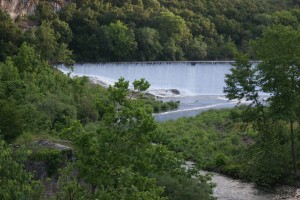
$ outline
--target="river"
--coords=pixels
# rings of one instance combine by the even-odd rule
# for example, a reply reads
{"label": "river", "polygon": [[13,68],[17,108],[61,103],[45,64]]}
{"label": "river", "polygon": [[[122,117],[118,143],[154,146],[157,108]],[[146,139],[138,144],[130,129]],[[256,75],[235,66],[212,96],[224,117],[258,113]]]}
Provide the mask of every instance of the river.
{"label": "river", "polygon": [[[229,102],[224,96],[223,92],[225,74],[230,72],[231,63],[227,62],[162,62],[160,63],[119,63],[97,64],[76,64],[73,71],[60,65],[59,69],[65,73],[71,73],[71,76],[87,76],[96,83],[99,83],[105,86],[112,84],[121,77],[123,77],[131,82],[137,79],[144,78],[150,82],[151,86],[148,92],[154,94],[159,99],[163,101],[180,101],[179,109],[153,115],[157,121],[162,121],[176,119],[182,117],[194,116],[203,111],[213,108],[226,108],[235,106],[237,102]],[[214,196],[221,200],[257,200],[280,199],[293,200],[300,199],[300,191],[292,187],[284,186],[277,188],[275,192],[266,192],[255,188],[253,183],[244,182],[230,178],[220,174],[213,173],[212,180],[216,185],[214,192]],[[170,89],[177,89],[181,94],[170,93]]]}
{"label": "river", "polygon": [[[265,191],[257,188],[254,183],[241,181],[241,180],[234,179],[218,173],[205,171],[201,170],[199,174],[205,175],[209,174],[211,177],[211,182],[215,184],[213,191],[213,196],[220,200],[285,200],[300,200],[300,190],[294,187],[288,186],[278,186],[272,191]],[[194,162],[190,161],[186,161],[185,166],[187,168],[193,168]]]}
{"label": "river", "polygon": [[282,199],[289,200],[295,200],[300,199],[300,190],[296,188],[288,186],[281,186],[277,187],[274,191],[270,192],[264,191],[259,189],[255,187],[254,183],[248,182],[241,182],[243,181],[233,179],[217,173],[212,173],[212,182],[216,184],[213,193],[215,197],[219,200],[284,200]]}

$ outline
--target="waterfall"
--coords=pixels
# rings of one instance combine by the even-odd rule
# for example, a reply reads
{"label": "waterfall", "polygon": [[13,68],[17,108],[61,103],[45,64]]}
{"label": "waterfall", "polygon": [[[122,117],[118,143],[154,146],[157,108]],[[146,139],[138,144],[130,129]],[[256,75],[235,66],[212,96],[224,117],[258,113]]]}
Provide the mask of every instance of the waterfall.
{"label": "waterfall", "polygon": [[[117,63],[95,64],[76,64],[74,67],[73,75],[83,76],[83,75],[91,77],[107,84],[111,84],[116,81],[121,77],[123,77],[131,82],[137,79],[144,78],[151,84],[150,91],[174,89],[179,90],[181,95],[223,95],[223,88],[225,85],[224,78],[225,80],[225,74],[228,73],[231,66],[230,63],[220,62],[194,62],[157,62],[155,63]],[[64,67],[60,67],[61,70],[65,72],[70,72],[70,70]]]}

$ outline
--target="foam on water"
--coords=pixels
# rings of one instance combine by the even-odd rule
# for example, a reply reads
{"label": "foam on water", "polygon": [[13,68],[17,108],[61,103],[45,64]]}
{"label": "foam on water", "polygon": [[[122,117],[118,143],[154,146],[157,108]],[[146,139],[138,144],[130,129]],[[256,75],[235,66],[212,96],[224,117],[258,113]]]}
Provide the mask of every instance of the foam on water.
{"label": "foam on water", "polygon": [[[197,63],[192,65],[191,63],[176,63],[149,64],[138,63],[138,64],[123,63],[119,64],[114,63],[102,64],[91,64],[75,65],[73,73],[79,76],[99,77],[103,83],[107,81],[105,79],[116,81],[121,77],[123,77],[131,82],[137,79],[144,78],[151,83],[150,91],[176,89],[180,91],[181,95],[193,96],[196,95],[222,95],[223,91],[225,74],[228,73],[231,66],[229,63],[219,63],[215,64],[203,63],[201,64]],[[62,66],[58,68],[66,73],[71,72],[71,70]],[[110,85],[112,83],[108,81]]]}
{"label": "foam on water", "polygon": [[68,68],[61,66],[58,68],[65,73],[70,73],[70,76],[87,76],[95,83],[97,83],[107,87],[111,85],[121,77],[123,77],[131,83],[135,80],[143,78],[148,81],[151,85],[147,92],[150,93],[164,101],[180,101],[179,109],[158,114],[155,114],[155,118],[160,121],[161,120],[175,119],[180,117],[189,116],[193,116],[205,110],[213,108],[233,107],[238,101],[229,101],[224,97],[223,88],[226,86],[224,81],[226,73],[230,73],[231,63],[217,63],[213,64],[204,62],[204,63],[172,62],[168,63],[164,63],[147,64],[143,63],[118,63],[96,64],[78,64],[74,66],[74,71],[72,71]]}
{"label": "foam on water", "polygon": [[190,108],[179,110],[169,111],[161,113],[154,114],[154,116],[161,115],[165,115],[173,113],[185,112],[189,111],[193,111],[207,109],[212,108],[221,107],[225,105],[232,105],[230,104],[234,105],[237,103],[235,102],[229,102],[227,103],[221,103],[204,106],[191,108]]}

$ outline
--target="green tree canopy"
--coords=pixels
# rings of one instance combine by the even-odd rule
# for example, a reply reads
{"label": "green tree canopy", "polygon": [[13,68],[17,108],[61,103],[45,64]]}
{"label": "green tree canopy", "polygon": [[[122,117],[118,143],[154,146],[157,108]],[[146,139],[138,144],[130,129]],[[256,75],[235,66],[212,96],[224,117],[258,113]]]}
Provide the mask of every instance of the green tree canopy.
{"label": "green tree canopy", "polygon": [[137,55],[138,53],[137,58],[140,60],[146,61],[151,60],[155,60],[159,57],[160,53],[161,55],[162,47],[159,41],[159,34],[155,29],[147,27],[143,27],[145,28],[140,28],[136,30],[136,39],[138,46]]}
{"label": "green tree canopy", "polygon": [[118,22],[112,23],[108,26],[108,31],[112,45],[112,52],[115,57],[116,60],[121,61],[128,60],[132,57],[135,52],[137,48],[137,44],[135,40],[135,36],[133,31],[120,21],[116,21]]}
{"label": "green tree canopy", "polygon": [[35,12],[35,16],[40,24],[43,21],[50,21],[55,19],[59,17],[58,16],[54,11],[54,9],[53,7],[49,1],[43,1],[39,2],[36,8]]}
{"label": "green tree canopy", "polygon": [[31,174],[26,172],[22,163],[26,157],[27,152],[20,149],[14,150],[10,147],[2,140],[0,140],[0,186],[1,184],[0,191],[0,199],[27,199],[29,200],[42,199],[43,195],[43,189],[39,181],[34,181]]}
{"label": "green tree canopy", "polygon": [[[64,63],[68,66],[74,64],[74,62],[71,58],[71,51],[67,49],[67,45],[64,43],[59,43],[59,39],[65,40],[69,40],[70,35],[65,37],[65,38],[60,34],[63,34],[58,32],[56,33],[55,31],[52,27],[52,23],[47,21],[43,21],[41,25],[35,32],[34,41],[37,50],[41,55],[42,59],[48,60],[50,64]],[[63,31],[66,31],[68,26],[65,26],[66,29]],[[64,32],[64,35],[68,33]]]}
{"label": "green tree canopy", "polygon": [[21,45],[22,41],[23,34],[20,28],[15,24],[7,13],[5,13],[1,8],[0,10],[0,59],[0,63],[1,61],[5,61],[6,57],[7,56],[11,56],[17,52],[19,46]]}
{"label": "green tree canopy", "polygon": [[[225,81],[228,86],[223,89],[229,99],[243,99],[250,100],[257,110],[257,115],[254,120],[258,123],[260,134],[270,135],[275,132],[273,123],[280,119],[286,121],[290,127],[291,150],[294,172],[297,176],[297,161],[295,145],[294,123],[299,120],[298,112],[299,114],[300,80],[300,33],[300,29],[294,29],[290,26],[276,25],[266,29],[263,33],[262,37],[253,42],[252,46],[255,54],[261,62],[253,67],[246,56],[241,55],[237,57],[237,62],[231,70],[232,73],[227,75]],[[269,94],[270,96],[267,100],[270,110],[270,114],[266,113],[266,105],[260,97],[262,92]]]}

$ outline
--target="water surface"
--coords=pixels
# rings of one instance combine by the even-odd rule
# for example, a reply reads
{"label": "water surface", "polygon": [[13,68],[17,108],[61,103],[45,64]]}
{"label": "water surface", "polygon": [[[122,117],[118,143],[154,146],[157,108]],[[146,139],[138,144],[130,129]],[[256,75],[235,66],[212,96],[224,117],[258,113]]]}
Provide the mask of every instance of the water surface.
{"label": "water surface", "polygon": [[[158,100],[167,101],[180,101],[179,109],[154,115],[157,121],[162,121],[184,117],[194,116],[203,111],[214,108],[223,108],[232,107],[237,103],[233,102],[229,102],[224,98],[223,89],[225,86],[225,74],[230,72],[231,64],[224,62],[220,63],[210,62],[203,62],[199,63],[195,62],[163,62],[161,63],[118,63],[96,64],[78,64],[74,66],[73,76],[88,76],[94,81],[106,86],[111,85],[121,77],[123,77],[131,82],[137,79],[145,78],[146,80],[150,82],[151,86],[147,92],[157,96]],[[180,95],[167,92],[171,89],[175,89],[179,91]],[[59,67],[64,73],[71,72],[70,69],[63,67]]]}
{"label": "water surface", "polygon": [[[140,63],[127,63],[87,64],[80,64],[74,65],[73,75],[84,75],[100,79],[108,84],[111,84],[116,81],[121,77],[123,77],[131,82],[137,79],[144,78],[151,83],[150,90],[169,89],[178,89],[182,95],[223,95],[223,91],[225,74],[228,73],[231,66],[230,63],[219,63],[215,64],[205,63],[198,63],[175,62],[171,63],[150,64]],[[70,70],[64,67],[60,67],[60,69],[66,72],[70,72]]]}

